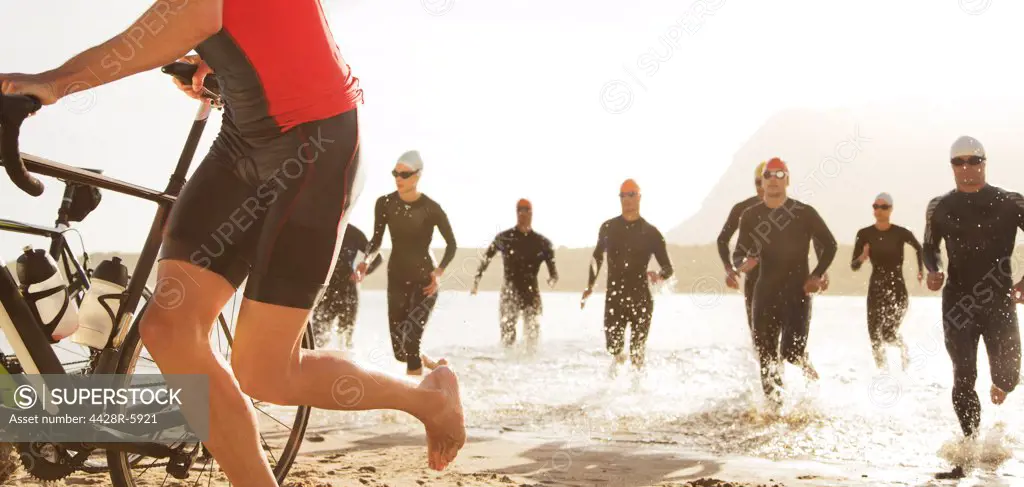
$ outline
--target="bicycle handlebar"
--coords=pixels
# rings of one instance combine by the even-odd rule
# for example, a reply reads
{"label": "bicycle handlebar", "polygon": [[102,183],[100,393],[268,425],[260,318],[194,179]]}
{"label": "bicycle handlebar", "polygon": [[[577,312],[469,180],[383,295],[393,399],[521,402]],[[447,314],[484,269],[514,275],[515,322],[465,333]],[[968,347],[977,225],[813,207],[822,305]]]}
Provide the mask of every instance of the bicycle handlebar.
{"label": "bicycle handlebar", "polygon": [[[171,75],[187,86],[191,86],[193,77],[199,67],[194,64],[182,62],[175,62],[162,67],[161,71],[166,74]],[[219,84],[215,76],[207,76],[204,79],[203,88],[204,86],[204,97],[215,99],[219,98],[220,94],[220,89]]]}
{"label": "bicycle handlebar", "polygon": [[[12,182],[19,188],[31,196],[40,196],[44,190],[44,185],[26,169],[20,154],[19,143],[20,128],[26,118],[40,109],[42,105],[39,99],[30,95],[0,95],[0,160]],[[177,62],[162,66],[161,71],[177,78],[187,85],[191,85],[191,78],[199,67],[193,64]],[[220,89],[217,79],[213,76],[207,76],[204,81],[204,97],[219,101]]]}
{"label": "bicycle handlebar", "polygon": [[38,196],[43,193],[44,185],[28,172],[21,158],[18,139],[21,125],[27,117],[41,108],[41,103],[37,97],[25,95],[0,95],[0,157],[12,182],[20,189],[32,196]]}

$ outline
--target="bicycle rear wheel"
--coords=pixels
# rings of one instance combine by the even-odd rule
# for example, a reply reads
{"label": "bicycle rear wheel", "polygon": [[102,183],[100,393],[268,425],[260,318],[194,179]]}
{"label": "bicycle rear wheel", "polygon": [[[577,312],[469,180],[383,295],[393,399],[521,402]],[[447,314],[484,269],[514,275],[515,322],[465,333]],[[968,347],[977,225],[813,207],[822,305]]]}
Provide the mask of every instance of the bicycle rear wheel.
{"label": "bicycle rear wheel", "polygon": [[[279,484],[283,484],[301,445],[311,410],[310,406],[284,407],[251,400],[259,418],[261,444]],[[136,454],[107,450],[107,460],[113,485],[117,487],[129,487],[179,485],[179,481],[167,474],[168,459],[154,458]],[[126,337],[116,371],[117,374],[160,374],[159,369],[143,347],[138,325],[145,309],[136,319]],[[204,448],[198,448],[200,453],[188,471],[189,478],[184,481],[196,486],[213,480],[226,480],[225,476],[217,467],[215,461]],[[234,331],[221,313],[210,337],[213,348],[229,360]],[[312,329],[308,323],[302,342],[302,348],[313,350]],[[195,443],[175,445],[189,452],[200,446]]]}

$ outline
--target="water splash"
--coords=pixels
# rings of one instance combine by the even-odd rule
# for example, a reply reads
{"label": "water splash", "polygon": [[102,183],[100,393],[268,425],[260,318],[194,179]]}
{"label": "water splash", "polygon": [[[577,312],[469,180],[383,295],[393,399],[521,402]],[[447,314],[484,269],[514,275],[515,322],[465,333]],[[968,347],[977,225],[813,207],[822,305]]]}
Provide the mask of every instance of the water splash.
{"label": "water splash", "polygon": [[976,436],[958,438],[947,441],[940,449],[938,453],[939,457],[954,466],[961,466],[967,472],[977,469],[993,472],[1013,457],[1013,450],[1011,446],[1018,443],[1018,439],[1006,433],[1006,423],[998,422],[984,432],[984,437],[980,438]]}

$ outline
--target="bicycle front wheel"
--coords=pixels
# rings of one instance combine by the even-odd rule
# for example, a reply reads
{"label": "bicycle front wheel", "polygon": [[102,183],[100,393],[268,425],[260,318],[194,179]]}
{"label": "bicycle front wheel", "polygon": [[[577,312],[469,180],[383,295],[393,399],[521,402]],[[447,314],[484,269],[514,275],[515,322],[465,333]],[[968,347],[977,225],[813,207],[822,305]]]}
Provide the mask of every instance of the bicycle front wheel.
{"label": "bicycle front wheel", "polygon": [[[168,474],[169,468],[174,468],[166,458],[155,458],[109,450],[107,454],[112,483],[117,487],[129,487],[178,485],[182,481],[194,486],[219,480],[227,480],[205,448],[195,443],[170,445],[185,452],[196,452],[195,460],[187,470],[188,480],[179,481]],[[279,406],[250,399],[259,417],[261,444],[278,482],[282,484],[290,469],[301,445],[311,410],[310,406]],[[159,368],[143,347],[138,325],[145,311],[144,307],[126,337],[116,371],[117,374],[160,374]],[[216,352],[220,353],[229,362],[234,331],[221,313],[211,335],[211,342]],[[302,342],[302,348],[313,349],[312,328],[308,323]]]}

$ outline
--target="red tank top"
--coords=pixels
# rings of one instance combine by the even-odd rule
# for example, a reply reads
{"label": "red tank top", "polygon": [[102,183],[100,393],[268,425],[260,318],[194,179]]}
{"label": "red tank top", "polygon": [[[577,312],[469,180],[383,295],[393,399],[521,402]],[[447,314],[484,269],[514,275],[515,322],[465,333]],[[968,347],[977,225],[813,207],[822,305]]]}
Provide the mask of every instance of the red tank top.
{"label": "red tank top", "polygon": [[326,16],[319,0],[224,0],[222,30],[199,45],[196,50],[217,74],[232,121],[244,135],[259,135],[286,131],[302,123],[329,118],[353,109],[362,101],[362,90],[342,56],[328,25]]}

